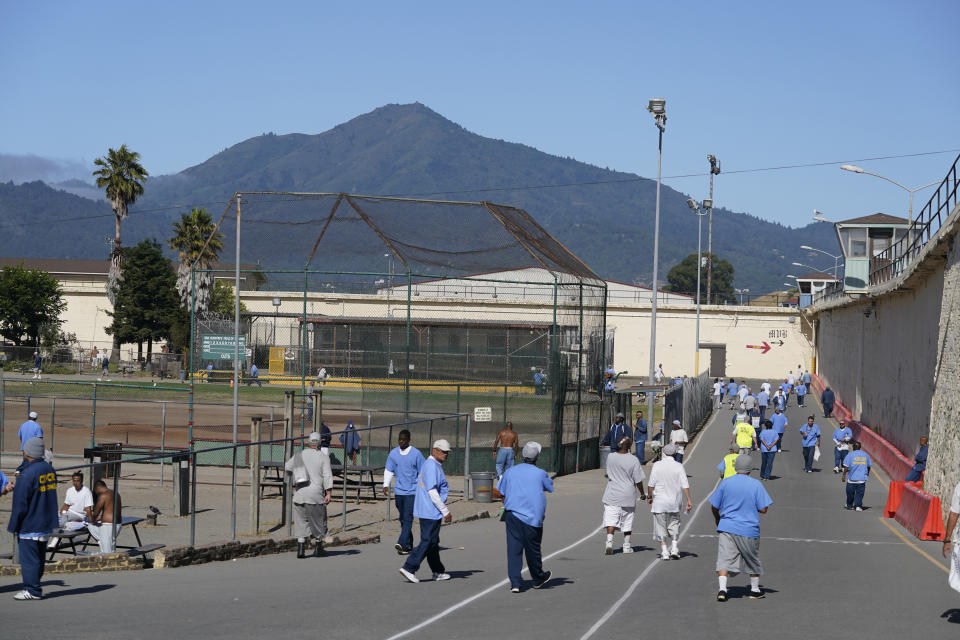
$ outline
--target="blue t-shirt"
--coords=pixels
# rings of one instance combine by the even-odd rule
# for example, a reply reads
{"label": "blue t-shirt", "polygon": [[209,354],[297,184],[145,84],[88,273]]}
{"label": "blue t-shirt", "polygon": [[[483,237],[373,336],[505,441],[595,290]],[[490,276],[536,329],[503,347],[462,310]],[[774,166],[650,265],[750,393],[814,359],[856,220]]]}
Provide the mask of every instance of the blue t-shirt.
{"label": "blue t-shirt", "polygon": [[442,519],[443,514],[434,504],[429,495],[430,489],[436,489],[441,499],[445,504],[450,490],[444,473],[441,464],[431,456],[424,461],[419,474],[414,505],[414,517],[435,520]]}
{"label": "blue t-shirt", "polygon": [[866,451],[860,450],[854,450],[847,454],[843,461],[843,466],[848,469],[847,476],[847,481],[853,483],[862,483],[867,481],[871,464],[871,460]]}
{"label": "blue t-shirt", "polygon": [[807,390],[806,386],[802,383],[800,383],[796,388],[796,393],[798,396],[802,396],[806,395],[807,391]]}
{"label": "blue t-shirt", "polygon": [[256,365],[252,365],[250,371],[250,375],[253,379],[254,378],[258,376],[258,369]]}
{"label": "blue t-shirt", "polygon": [[736,474],[721,481],[719,485],[709,499],[712,506],[720,510],[721,518],[716,531],[753,538],[759,538],[759,511],[771,505],[773,501],[760,482],[744,474]]}
{"label": "blue t-shirt", "polygon": [[4,475],[2,471],[0,471],[0,491],[1,491],[6,487],[9,482],[5,475]]}
{"label": "blue t-shirt", "polygon": [[21,451],[28,440],[35,437],[43,439],[43,434],[42,429],[38,423],[32,420],[28,420],[21,425],[18,432],[18,435],[21,441]]}
{"label": "blue t-shirt", "polygon": [[523,463],[514,466],[505,471],[497,486],[498,490],[504,497],[504,509],[513,512],[515,516],[523,522],[534,527],[541,527],[544,519],[546,506],[546,497],[543,492],[553,492],[555,486],[545,471],[533,464]]}
{"label": "blue t-shirt", "polygon": [[761,391],[758,395],[758,400],[759,406],[767,407],[769,403],[769,395],[766,391]]}
{"label": "blue t-shirt", "polygon": [[385,469],[396,475],[394,491],[396,495],[416,495],[418,474],[424,462],[424,456],[415,448],[409,445],[406,454],[402,453],[398,445],[389,454],[385,465]]}
{"label": "blue t-shirt", "polygon": [[733,382],[732,382],[728,384],[727,391],[727,395],[734,395],[736,394],[738,390],[738,386]]}
{"label": "blue t-shirt", "polygon": [[809,423],[805,423],[799,430],[802,438],[802,447],[812,447],[816,445],[818,439],[821,435],[820,427],[816,424],[810,425]]}
{"label": "blue t-shirt", "polygon": [[846,440],[852,439],[853,435],[851,429],[848,427],[844,427],[842,428],[837,428],[834,432],[832,438],[835,440],[842,442]]}
{"label": "blue t-shirt", "polygon": [[773,429],[763,429],[760,433],[759,439],[761,443],[760,448],[761,452],[776,452],[777,450],[776,444],[779,439],[779,434]]}
{"label": "blue t-shirt", "polygon": [[781,413],[779,414],[775,413],[769,418],[773,424],[773,430],[780,436],[782,436],[784,432],[785,426],[788,422],[788,420],[785,414]]}
{"label": "blue t-shirt", "polygon": [[780,385],[780,389],[783,391],[784,395],[789,395],[790,392],[792,388],[790,384],[786,382],[785,382]]}
{"label": "blue t-shirt", "polygon": [[812,378],[811,374],[808,372],[804,372],[802,379],[803,383],[807,385],[810,385]]}

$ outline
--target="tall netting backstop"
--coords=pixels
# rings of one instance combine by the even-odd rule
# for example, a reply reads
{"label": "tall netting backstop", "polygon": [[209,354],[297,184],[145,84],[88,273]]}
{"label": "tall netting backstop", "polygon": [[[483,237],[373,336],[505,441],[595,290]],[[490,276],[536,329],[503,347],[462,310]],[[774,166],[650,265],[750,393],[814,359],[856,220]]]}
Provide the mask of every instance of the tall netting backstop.
{"label": "tall netting backstop", "polygon": [[[599,384],[605,346],[605,283],[520,208],[486,202],[453,202],[329,193],[238,192],[216,225],[223,244],[220,265],[236,259],[239,271],[193,268],[194,287],[214,279],[240,283],[242,306],[239,316],[241,384],[250,383],[251,364],[259,368],[257,383],[298,387],[302,404],[313,389],[322,390],[324,419],[332,428],[349,420],[366,425],[430,415],[470,412],[477,407],[490,407],[492,421],[473,424],[471,440],[478,456],[472,470],[492,468],[491,448],[497,431],[509,420],[523,440],[537,439],[546,447],[540,462],[560,473],[596,466],[596,447],[584,446],[601,432]],[[222,381],[233,376],[234,317],[197,311],[193,315],[191,370],[195,380]]]}

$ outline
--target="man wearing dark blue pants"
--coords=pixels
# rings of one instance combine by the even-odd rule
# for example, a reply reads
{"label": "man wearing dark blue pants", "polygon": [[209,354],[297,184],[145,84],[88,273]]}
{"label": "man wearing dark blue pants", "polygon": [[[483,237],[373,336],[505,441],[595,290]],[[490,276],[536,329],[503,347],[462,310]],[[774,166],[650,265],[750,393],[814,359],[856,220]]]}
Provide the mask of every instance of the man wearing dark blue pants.
{"label": "man wearing dark blue pants", "polygon": [[814,423],[814,416],[808,416],[808,422],[799,429],[802,441],[801,440],[804,463],[804,471],[811,474],[816,450],[820,446],[821,432],[819,426]]}
{"label": "man wearing dark blue pants", "polygon": [[400,555],[406,555],[411,552],[413,545],[412,529],[414,505],[417,489],[417,479],[424,461],[422,454],[415,448],[410,445],[410,432],[404,428],[398,435],[398,446],[389,453],[385,466],[383,488],[383,495],[388,496],[390,482],[395,476],[396,480],[394,493],[401,529],[395,548]]}
{"label": "man wearing dark blue pants", "polygon": [[641,465],[645,464],[645,445],[648,435],[648,426],[646,421],[644,420],[642,411],[636,411],[636,420],[634,429],[635,451],[636,455],[640,461]]}
{"label": "man wearing dark blue pants", "polygon": [[37,600],[42,598],[41,580],[44,572],[44,558],[48,538],[58,526],[58,507],[56,475],[52,466],[44,460],[44,441],[35,437],[25,441],[22,452],[23,461],[17,469],[19,475],[14,490],[10,517],[7,530],[17,536],[20,562],[24,589],[14,596],[14,600]]}
{"label": "man wearing dark blue pants", "polygon": [[863,510],[863,501],[866,483],[869,477],[871,466],[871,460],[867,452],[861,450],[861,443],[854,441],[851,446],[853,450],[846,456],[843,462],[843,472],[841,481],[846,483],[846,498],[845,509],[850,510],[854,509],[859,512]]}
{"label": "man wearing dark blue pants", "polygon": [[425,558],[433,573],[433,579],[437,581],[449,580],[451,576],[446,573],[439,552],[439,532],[442,522],[451,523],[452,515],[445,504],[449,492],[449,488],[442,466],[451,449],[449,442],[443,438],[433,442],[431,454],[422,465],[418,479],[414,507],[414,516],[420,520],[420,543],[409,555],[405,563],[398,571],[410,582],[418,584],[419,580],[415,574]]}
{"label": "man wearing dark blue pants", "polygon": [[546,472],[535,465],[542,447],[537,442],[528,442],[522,449],[523,464],[512,467],[505,472],[498,485],[498,490],[504,497],[504,520],[506,524],[508,574],[512,593],[519,593],[521,586],[521,573],[524,553],[535,588],[540,588],[551,578],[552,572],[542,570],[541,544],[546,504],[545,492],[554,492],[553,484]]}

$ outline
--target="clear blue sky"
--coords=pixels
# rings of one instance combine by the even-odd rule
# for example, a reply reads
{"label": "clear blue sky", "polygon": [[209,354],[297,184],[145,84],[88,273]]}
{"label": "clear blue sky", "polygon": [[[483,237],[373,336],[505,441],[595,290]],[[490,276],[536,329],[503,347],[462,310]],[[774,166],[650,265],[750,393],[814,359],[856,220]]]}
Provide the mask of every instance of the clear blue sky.
{"label": "clear blue sky", "polygon": [[[724,171],[716,180],[716,205],[796,226],[807,224],[815,207],[837,220],[880,211],[905,215],[908,194],[885,182],[841,171],[839,165],[743,173],[739,170],[960,149],[959,4],[956,0],[861,0],[795,3],[751,2],[386,2],[72,2],[0,3],[0,156],[28,154],[60,160],[66,172],[88,177],[93,159],[124,142],[139,153],[151,174],[173,173],[199,163],[227,147],[261,133],[319,133],[387,103],[420,102],[477,134],[527,144],[546,152],[649,177],[656,177],[656,128],[645,108],[648,97],[666,97],[668,114],[663,171],[666,183],[699,199],[707,195],[707,152],[720,157]],[[938,155],[859,162],[862,166],[914,187],[943,177],[957,151]],[[15,167],[30,175],[34,160],[14,157]],[[915,210],[927,199],[920,193]]]}

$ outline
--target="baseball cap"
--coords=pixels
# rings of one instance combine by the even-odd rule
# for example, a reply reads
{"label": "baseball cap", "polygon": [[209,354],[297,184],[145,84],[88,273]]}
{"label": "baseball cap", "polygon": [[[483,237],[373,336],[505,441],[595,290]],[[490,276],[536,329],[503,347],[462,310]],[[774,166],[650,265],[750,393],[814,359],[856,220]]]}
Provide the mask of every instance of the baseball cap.
{"label": "baseball cap", "polygon": [[39,417],[38,416],[37,412],[33,411],[30,411],[28,415],[29,418],[32,419],[36,419]]}
{"label": "baseball cap", "polygon": [[440,449],[441,451],[448,452],[452,449],[449,443],[446,439],[437,439],[433,444],[433,448]]}
{"label": "baseball cap", "polygon": [[310,432],[308,440],[312,442],[319,442],[320,438],[320,434],[317,432]]}
{"label": "baseball cap", "polygon": [[670,443],[664,446],[662,450],[664,455],[672,457],[677,453],[677,448],[675,444]]}
{"label": "baseball cap", "polygon": [[542,449],[541,445],[534,441],[530,441],[523,446],[522,453],[522,457],[525,459],[533,459],[537,457],[540,453]]}
{"label": "baseball cap", "polygon": [[745,454],[740,454],[736,459],[734,463],[734,468],[737,473],[749,472],[752,468],[752,460],[749,455]]}
{"label": "baseball cap", "polygon": [[674,420],[672,424],[679,426],[681,426],[681,422],[678,420]]}

